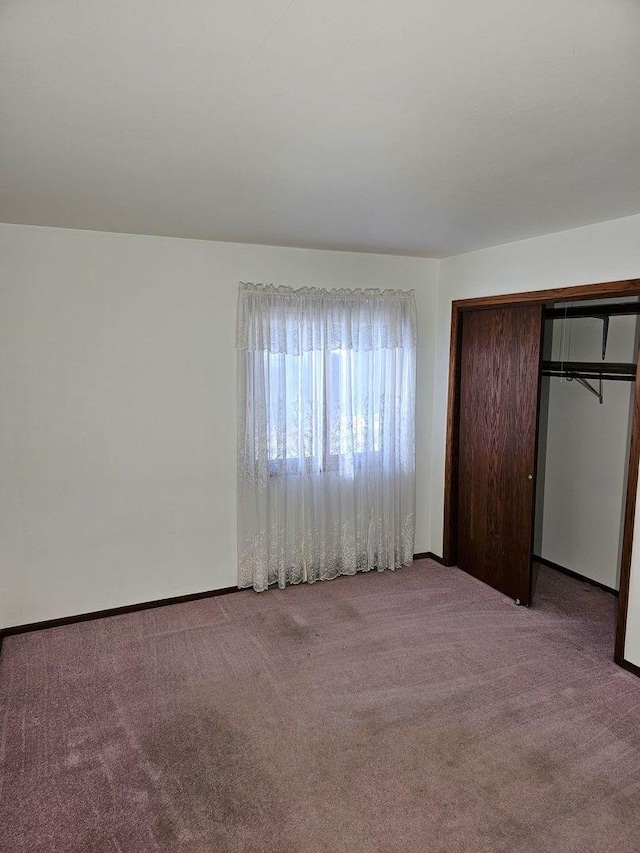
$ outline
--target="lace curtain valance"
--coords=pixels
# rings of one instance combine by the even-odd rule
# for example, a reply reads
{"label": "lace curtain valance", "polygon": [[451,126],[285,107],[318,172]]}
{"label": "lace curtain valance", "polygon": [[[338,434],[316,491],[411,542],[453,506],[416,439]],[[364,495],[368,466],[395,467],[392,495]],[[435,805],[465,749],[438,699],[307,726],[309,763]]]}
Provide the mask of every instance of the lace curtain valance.
{"label": "lace curtain valance", "polygon": [[416,346],[416,312],[413,291],[368,289],[362,290],[303,288],[294,290],[290,287],[244,283],[240,285],[238,304],[236,344],[238,349],[287,353],[293,355],[314,349],[348,349],[369,351],[384,348],[410,348]]}

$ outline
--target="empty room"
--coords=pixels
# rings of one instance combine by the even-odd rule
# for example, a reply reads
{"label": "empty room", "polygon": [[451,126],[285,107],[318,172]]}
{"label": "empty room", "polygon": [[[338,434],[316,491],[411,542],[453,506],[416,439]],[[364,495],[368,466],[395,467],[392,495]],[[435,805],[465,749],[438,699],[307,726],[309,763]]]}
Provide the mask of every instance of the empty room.
{"label": "empty room", "polygon": [[0,850],[11,853],[638,853],[640,840],[640,371],[640,4],[631,0],[394,0],[0,0]]}

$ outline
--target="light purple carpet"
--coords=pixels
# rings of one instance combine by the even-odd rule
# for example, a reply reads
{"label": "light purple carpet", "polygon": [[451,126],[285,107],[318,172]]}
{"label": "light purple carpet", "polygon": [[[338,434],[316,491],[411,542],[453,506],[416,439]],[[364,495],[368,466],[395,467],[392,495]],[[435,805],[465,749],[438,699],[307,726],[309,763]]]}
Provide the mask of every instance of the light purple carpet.
{"label": "light purple carpet", "polygon": [[259,594],[249,591],[5,639],[0,665],[0,847],[4,853],[182,853],[359,851],[475,853],[509,851],[616,852],[640,850],[640,680],[612,664],[615,599],[611,595],[542,568],[534,610],[523,609],[457,570],[422,561],[394,573],[370,574]]}

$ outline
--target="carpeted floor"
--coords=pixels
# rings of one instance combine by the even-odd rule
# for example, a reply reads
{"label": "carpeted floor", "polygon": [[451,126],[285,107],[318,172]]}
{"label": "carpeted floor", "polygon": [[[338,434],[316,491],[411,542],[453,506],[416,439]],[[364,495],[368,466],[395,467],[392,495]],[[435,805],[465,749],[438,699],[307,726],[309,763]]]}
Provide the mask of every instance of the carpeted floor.
{"label": "carpeted floor", "polygon": [[459,571],[424,560],[394,573],[372,574],[260,594],[249,591],[5,639],[0,664],[0,847],[4,853],[225,853],[229,851],[454,853],[640,851],[640,680],[612,664],[615,598],[543,567],[533,610],[522,608]]}

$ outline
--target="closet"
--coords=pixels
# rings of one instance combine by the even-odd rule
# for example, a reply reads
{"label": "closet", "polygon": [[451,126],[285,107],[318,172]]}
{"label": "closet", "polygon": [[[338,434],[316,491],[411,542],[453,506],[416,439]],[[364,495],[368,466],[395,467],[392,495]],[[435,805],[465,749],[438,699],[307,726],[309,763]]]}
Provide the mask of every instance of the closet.
{"label": "closet", "polygon": [[612,591],[618,591],[633,393],[636,373],[637,333],[640,304],[635,296],[625,300],[601,300],[585,303],[567,302],[554,304],[545,308],[537,467],[534,557],[542,563],[578,576]]}
{"label": "closet", "polygon": [[525,606],[535,602],[534,556],[610,589],[620,588],[615,659],[624,666],[624,641],[640,450],[640,380],[636,377],[640,280],[453,301],[446,448],[443,563],[457,566]]}

